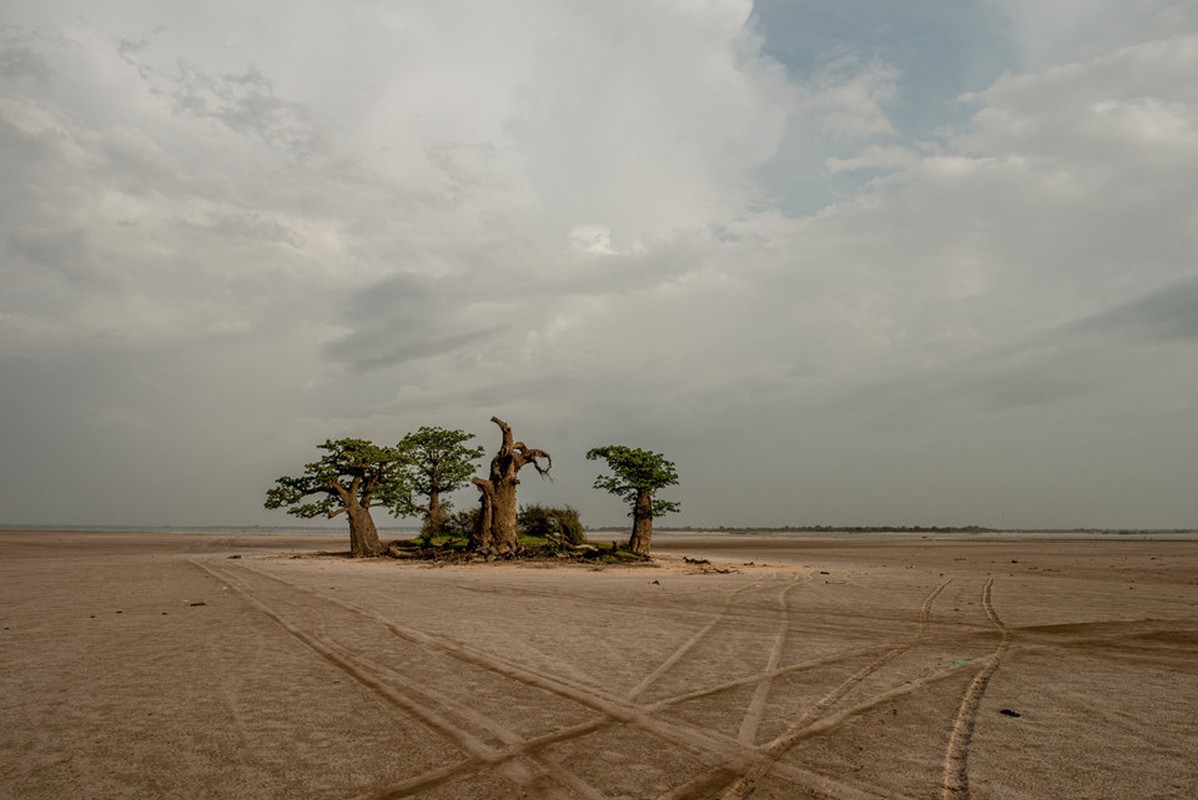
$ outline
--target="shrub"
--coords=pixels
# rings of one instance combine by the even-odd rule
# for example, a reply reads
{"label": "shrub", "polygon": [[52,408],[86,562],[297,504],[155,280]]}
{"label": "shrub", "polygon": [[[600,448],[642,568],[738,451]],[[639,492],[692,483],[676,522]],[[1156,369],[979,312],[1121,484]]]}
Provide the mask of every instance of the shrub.
{"label": "shrub", "polygon": [[475,507],[454,512],[446,518],[441,531],[452,540],[459,538],[468,539],[473,531],[480,512],[479,507]]}
{"label": "shrub", "polygon": [[569,506],[561,507],[550,507],[534,504],[521,507],[517,517],[517,526],[521,534],[547,539],[561,539],[573,545],[579,545],[585,543],[585,530],[580,520],[577,510]]}

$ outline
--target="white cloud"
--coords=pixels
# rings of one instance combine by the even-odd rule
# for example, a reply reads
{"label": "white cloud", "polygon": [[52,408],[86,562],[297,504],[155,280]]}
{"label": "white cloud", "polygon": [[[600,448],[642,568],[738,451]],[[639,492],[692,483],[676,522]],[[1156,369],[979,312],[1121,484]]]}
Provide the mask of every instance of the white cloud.
{"label": "white cloud", "polygon": [[1120,47],[1154,41],[1194,30],[1198,25],[1198,6],[1188,0],[1135,0],[1059,0],[1050,4],[1031,0],[994,0],[1012,26],[1023,54],[1020,72],[1037,74],[1057,66],[1101,56]]}
{"label": "white cloud", "polygon": [[[219,521],[251,521],[261,488],[314,440],[347,432],[391,439],[420,424],[463,426],[483,434],[493,412],[560,456],[559,483],[528,492],[559,492],[606,522],[619,516],[586,493],[591,469],[578,454],[609,437],[668,451],[683,470],[687,519],[725,525],[809,521],[1087,525],[1032,494],[971,493],[963,478],[1002,485],[1039,446],[1052,451],[1061,493],[1093,501],[1103,524],[1133,524],[1099,489],[1127,476],[1069,461],[1074,450],[1097,464],[1093,429],[1143,430],[1163,470],[1180,470],[1185,432],[1164,443],[1142,413],[1149,401],[1127,381],[1158,382],[1170,419],[1194,422],[1193,336],[1153,336],[1146,315],[1169,312],[1171,331],[1190,331],[1190,318],[1158,293],[1188,293],[1194,272],[1198,49],[1192,31],[1139,28],[1129,42],[1096,35],[1050,64],[1012,73],[965,98],[973,117],[929,141],[904,140],[891,109],[913,82],[873,53],[842,53],[799,80],[763,55],[748,3],[611,2],[584,8],[530,0],[521,3],[399,4],[338,10],[298,2],[266,24],[258,11],[234,4],[158,17],[115,4],[80,21],[65,6],[26,5],[0,71],[0,178],[8,188],[0,213],[0,364],[20,380],[5,380],[6,436],[29,445],[67,432],[88,451],[154,464],[165,440],[194,454],[185,483],[237,500]],[[810,216],[783,214],[766,184],[836,197]],[[199,522],[204,504],[172,490],[145,514]],[[87,503],[129,480],[160,480],[149,466],[127,476],[112,470]],[[1193,503],[1175,493],[1154,519],[1181,519]],[[103,456],[83,454],[66,479],[94,475]],[[205,473],[227,450],[245,462],[227,475]],[[88,503],[57,507],[87,522]],[[9,463],[0,486],[22,486]]]}
{"label": "white cloud", "polygon": [[571,229],[567,236],[568,246],[573,252],[607,255],[615,254],[611,242],[611,234],[607,226],[599,224],[578,225]]}
{"label": "white cloud", "polygon": [[899,76],[897,69],[883,63],[861,64],[856,56],[843,56],[825,65],[813,78],[804,92],[800,105],[801,110],[813,114],[822,130],[833,137],[858,139],[897,133],[884,108],[895,98]]}
{"label": "white cloud", "polygon": [[911,166],[918,162],[919,154],[912,149],[894,146],[890,147],[874,145],[849,158],[830,157],[825,162],[827,171],[832,174],[856,170],[876,169],[889,171]]}

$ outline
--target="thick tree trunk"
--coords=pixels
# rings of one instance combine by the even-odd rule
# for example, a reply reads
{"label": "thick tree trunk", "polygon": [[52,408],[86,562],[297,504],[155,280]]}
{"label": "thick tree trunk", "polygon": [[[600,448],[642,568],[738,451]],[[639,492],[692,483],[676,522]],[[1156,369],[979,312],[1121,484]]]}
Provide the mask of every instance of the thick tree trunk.
{"label": "thick tree trunk", "polygon": [[[546,452],[528,447],[522,442],[514,442],[510,427],[494,416],[491,420],[500,427],[502,434],[501,448],[490,463],[489,479],[474,478],[472,482],[480,492],[481,513],[471,544],[472,549],[489,554],[501,555],[516,552],[520,547],[517,532],[517,509],[516,488],[520,482],[517,477],[519,470],[530,462],[542,477],[548,475],[552,464],[550,455]],[[547,465],[543,468],[537,460],[546,459]]]}
{"label": "thick tree trunk", "polygon": [[429,505],[422,529],[422,533],[429,538],[441,534],[446,520],[446,514],[442,509],[438,491],[434,490],[429,494]]}
{"label": "thick tree trunk", "polygon": [[350,532],[351,556],[357,558],[381,555],[384,549],[379,539],[376,527],[370,514],[369,509],[354,501],[346,509]]}
{"label": "thick tree trunk", "polygon": [[492,550],[497,554],[504,554],[517,551],[520,547],[517,532],[517,510],[516,487],[520,482],[513,476],[502,481],[495,488],[492,513]]}
{"label": "thick tree trunk", "polygon": [[649,556],[652,536],[652,493],[647,490],[641,490],[638,494],[633,511],[633,529],[631,533],[628,546],[630,551],[643,556]]}

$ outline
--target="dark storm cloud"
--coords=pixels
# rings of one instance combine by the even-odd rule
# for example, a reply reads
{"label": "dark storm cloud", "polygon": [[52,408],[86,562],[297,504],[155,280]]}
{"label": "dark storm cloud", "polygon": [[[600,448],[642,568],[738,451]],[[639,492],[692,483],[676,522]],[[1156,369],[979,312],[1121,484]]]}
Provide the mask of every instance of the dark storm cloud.
{"label": "dark storm cloud", "polygon": [[505,326],[477,326],[461,310],[466,300],[456,285],[417,275],[401,275],[388,278],[355,293],[346,301],[339,315],[342,323],[350,332],[327,344],[324,349],[325,357],[352,370],[376,370],[396,366],[415,359],[446,355],[500,332]]}
{"label": "dark storm cloud", "polygon": [[0,76],[7,79],[28,78],[40,83],[48,83],[55,73],[44,56],[20,40],[19,30],[14,28],[0,28]]}
{"label": "dark storm cloud", "polygon": [[1198,340],[1198,276],[1174,282],[1143,296],[1115,306],[1079,321],[1070,327],[1071,332],[1110,335],[1148,341]]}
{"label": "dark storm cloud", "polygon": [[85,268],[89,258],[86,240],[87,234],[85,229],[78,228],[71,230],[58,230],[36,231],[16,230],[11,233],[8,241],[10,254],[27,259],[34,264],[52,269],[72,278],[89,277],[90,271]]}
{"label": "dark storm cloud", "polygon": [[246,64],[239,72],[213,73],[182,59],[177,60],[173,71],[158,69],[148,59],[151,42],[142,38],[135,41],[123,39],[117,48],[121,58],[136,70],[153,92],[169,95],[177,113],[217,122],[238,133],[258,138],[269,146],[297,160],[305,160],[328,153],[330,143],[310,109],[304,104],[278,96],[273,80],[252,64]]}
{"label": "dark storm cloud", "polygon": [[196,117],[213,119],[240,133],[257,136],[269,145],[301,160],[325,153],[329,147],[326,138],[313,121],[311,112],[303,105],[276,96],[273,82],[250,64],[242,73],[213,76],[185,62],[179,62],[175,88],[172,92],[176,110]]}
{"label": "dark storm cloud", "polygon": [[974,352],[966,359],[869,387],[857,397],[869,408],[877,398],[888,398],[888,413],[908,418],[938,413],[949,405],[995,410],[1066,404],[1088,396],[1097,396],[1126,380],[1132,364],[1150,364],[1163,344],[1198,339],[1198,278],[1187,278],[1098,312],[983,352]]}

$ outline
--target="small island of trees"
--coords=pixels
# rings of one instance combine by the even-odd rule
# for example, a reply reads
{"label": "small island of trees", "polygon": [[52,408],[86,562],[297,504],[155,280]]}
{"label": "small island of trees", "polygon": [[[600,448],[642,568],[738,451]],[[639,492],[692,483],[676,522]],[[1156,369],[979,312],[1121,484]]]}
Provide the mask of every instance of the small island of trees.
{"label": "small island of trees", "polygon": [[[563,557],[644,560],[650,557],[653,518],[679,510],[679,503],[655,498],[655,491],[679,483],[675,465],[654,451],[611,444],[591,449],[585,457],[606,462],[611,474],[598,476],[593,485],[628,502],[633,523],[626,547],[602,548],[587,542],[577,511],[570,506],[517,505],[518,473],[528,465],[542,478],[550,478],[552,455],[515,439],[509,424],[495,416],[490,420],[500,428],[501,442],[485,477],[471,475],[485,448],[468,445],[475,436],[460,430],[424,426],[388,447],[358,438],[330,439],[317,447],[325,453],[296,476],[280,476],[266,494],[265,506],[303,518],[347,516],[351,557],[440,557],[456,553],[476,558]],[[422,530],[417,538],[382,544],[370,510],[381,507],[396,517],[420,517]],[[445,496],[471,482],[479,492],[477,507],[456,513]]]}

